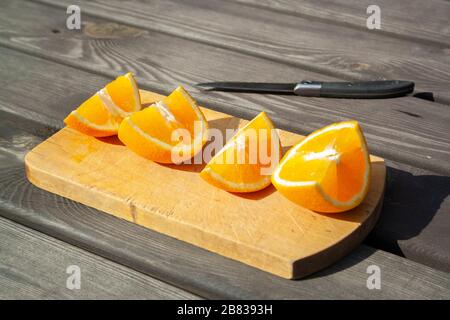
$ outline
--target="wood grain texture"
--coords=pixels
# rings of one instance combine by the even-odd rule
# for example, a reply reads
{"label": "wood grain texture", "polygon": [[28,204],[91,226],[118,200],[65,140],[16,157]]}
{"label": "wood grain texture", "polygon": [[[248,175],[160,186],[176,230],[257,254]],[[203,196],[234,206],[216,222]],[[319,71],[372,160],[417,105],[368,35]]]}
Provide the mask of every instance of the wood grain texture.
{"label": "wood grain texture", "polygon": [[[411,40],[388,37],[382,33],[332,24],[314,19],[289,15],[272,10],[256,7],[247,7],[239,3],[217,0],[189,0],[185,1],[167,0],[135,1],[128,3],[125,8],[119,0],[74,1],[68,0],[39,0],[62,8],[73,2],[83,7],[84,12],[110,20],[191,40],[263,58],[341,78],[352,79],[375,79],[398,78],[415,81],[417,91],[435,91],[436,98],[450,103],[450,96],[446,88],[450,85],[449,67],[450,53],[447,46],[428,43],[424,45]],[[437,20],[436,26],[445,30],[447,24]],[[304,77],[300,71],[296,77]],[[365,9],[360,13],[366,17]],[[390,11],[385,5],[384,12]]]}
{"label": "wood grain texture", "polygon": [[[388,160],[388,181],[381,219],[369,239],[370,244],[382,249],[388,250],[442,270],[450,271],[450,267],[448,221],[450,199],[448,189],[448,175],[440,175],[435,172],[406,165],[397,161]],[[93,88],[101,88],[111,79],[19,53],[8,49],[0,49],[1,56],[0,65],[0,108],[16,115],[40,122],[44,125],[32,131],[33,136],[48,137],[63,126],[62,119],[74,108],[93,93]],[[398,160],[397,153],[405,153],[404,144],[413,147],[407,156],[422,158],[425,168],[430,164],[426,155],[436,148],[444,148],[448,144],[443,140],[439,140],[438,134],[445,132],[448,109],[435,104],[426,104],[427,113],[422,119],[410,116],[403,118],[388,112],[390,118],[383,117],[383,111],[369,108],[363,110],[363,106],[348,106],[361,112],[359,118],[365,120],[375,116],[379,124],[370,126],[364,125],[366,137],[369,131],[371,149],[379,141],[384,150],[392,142],[393,155],[389,158]],[[342,119],[339,114],[342,104],[335,104],[336,111],[325,108],[304,109],[304,105],[286,97],[282,98],[283,104],[266,97],[271,117],[285,128],[293,128],[300,133],[304,130],[312,130],[324,124],[324,119],[337,121]],[[212,98],[207,105],[231,112],[238,116],[249,118],[260,108],[253,99],[242,100],[229,93],[227,102],[220,106]],[[5,120],[7,125],[4,132],[4,149],[19,150],[25,152],[38,143],[32,144],[24,151],[21,147],[22,139],[14,137],[6,128],[15,125],[15,120]],[[377,136],[384,133],[379,128],[386,125],[389,129],[389,136]],[[409,110],[387,104],[386,108],[396,107],[400,110]],[[254,110],[249,110],[245,107],[254,105]],[[426,146],[430,143],[435,143],[432,148]],[[27,94],[23,94],[23,88],[27,88]],[[403,221],[411,221],[406,225]]]}
{"label": "wood grain texture", "polygon": [[[287,200],[271,186],[261,191],[244,195],[234,194],[216,188],[203,181],[198,174],[204,165],[163,165],[150,161],[131,152],[115,137],[99,139],[82,134],[70,128],[64,128],[29,152],[25,158],[27,177],[34,185],[126,220],[190,243],[288,279],[304,277],[328,266],[360,244],[376,223],[383,199],[385,179],[385,166],[382,158],[371,157],[372,172],[369,193],[358,207],[348,212],[339,214],[319,214],[301,207]],[[235,130],[247,122],[241,119],[207,109],[201,108],[211,130]],[[285,150],[300,141],[304,137],[280,130],[281,145]],[[147,91],[141,91],[143,106],[162,100],[163,96]]]}
{"label": "wood grain texture", "polygon": [[[100,30],[89,34],[97,45],[96,54],[89,54],[90,47],[80,33],[65,30],[65,10],[27,6],[27,3],[17,2],[16,10],[10,10],[7,1],[2,1],[0,13],[7,13],[1,17],[3,39],[0,44],[75,67],[79,70],[55,65],[42,60],[18,55],[5,62],[6,53],[2,52],[0,62],[5,87],[0,95],[3,109],[26,117],[44,121],[46,125],[34,126],[22,118],[8,118],[9,127],[2,126],[2,150],[9,166],[2,177],[2,206],[9,210],[6,214],[20,221],[88,249],[165,279],[194,288],[198,292],[207,292],[209,296],[246,297],[268,296],[275,297],[334,298],[338,297],[367,298],[448,297],[448,278],[433,270],[364,246],[319,276],[295,284],[279,282],[247,272],[244,265],[221,263],[221,258],[211,254],[206,255],[188,246],[177,252],[177,242],[152,234],[152,238],[138,228],[130,228],[128,223],[116,225],[113,218],[104,220],[99,212],[52,196],[33,187],[25,181],[22,163],[13,162],[28,150],[23,148],[37,144],[41,137],[48,137],[67,111],[60,106],[76,105],[89,96],[91,89],[101,87],[107,80],[137,65],[140,72],[140,82],[150,88],[166,93],[180,82],[206,76],[197,72],[195,67],[202,66],[190,55],[187,59],[178,55],[172,61],[181,60],[186,71],[179,76],[177,70],[169,70],[157,64],[165,52],[157,54],[158,59],[148,62],[161,73],[141,68],[140,61],[129,51],[116,50],[130,45],[131,35],[119,24],[113,24],[114,33],[101,31],[111,27],[101,25],[109,20],[97,20],[86,14],[83,19],[100,22]],[[447,141],[447,109],[435,104],[414,103],[414,99],[391,101],[379,111],[373,106],[339,101],[301,100],[267,97],[263,99],[245,95],[217,95],[202,99],[203,104],[247,118],[254,116],[262,107],[273,110],[271,114],[282,127],[306,133],[331,121],[353,116],[355,111],[359,120],[366,124],[365,131],[371,130],[373,151],[380,155],[443,173],[447,172],[445,158],[430,161],[427,156],[433,157],[439,149],[446,150]],[[430,263],[439,256],[443,265],[448,254],[445,247],[448,200],[439,205],[444,197],[440,189],[438,198],[431,192],[423,193],[416,187],[425,180],[420,177],[431,177],[426,189],[437,189],[433,179],[441,179],[435,173],[389,160],[389,163],[400,171],[388,185],[384,216],[385,225],[390,229],[389,217],[397,215],[399,221],[410,218],[412,212],[417,212],[415,203],[420,203],[420,215],[414,215],[415,219],[425,218],[412,235],[408,233],[399,244],[402,251],[409,243],[408,253],[420,254],[420,260]],[[243,80],[253,80],[251,74],[266,82],[272,79],[272,74],[284,76],[285,69],[278,73],[279,65],[272,56],[258,74],[261,64],[255,66],[246,74],[240,59],[235,59],[242,73],[236,73]],[[364,285],[367,275],[364,269],[373,262],[386,270],[388,285],[379,292],[368,291]],[[424,200],[411,203],[395,196],[406,186],[411,186],[406,197]],[[217,69],[209,65],[215,77],[231,66],[216,62]],[[167,267],[171,261],[179,261],[184,268],[175,274]],[[424,246],[421,229],[428,230],[428,246]],[[32,88],[29,94],[24,94],[19,85]],[[166,85],[152,79],[151,74],[156,74]],[[211,52],[221,52],[220,48],[209,46]],[[426,210],[426,203],[433,204],[433,211]],[[153,48],[149,46],[146,50],[147,56],[154,57],[150,53]],[[68,85],[76,86],[78,90],[67,90]],[[91,59],[96,63],[86,64],[82,61]],[[373,116],[382,123],[369,121]],[[227,61],[228,55],[216,56]],[[94,72],[98,75],[85,73],[80,70]],[[388,128],[388,137],[381,128]],[[21,127],[22,133],[15,131],[17,126]],[[398,237],[390,238],[397,244]],[[383,241],[385,232],[379,232]],[[114,55],[106,53],[113,49]],[[416,51],[412,45],[411,54]],[[445,139],[440,139],[440,131]],[[205,51],[199,51],[206,57]]]}
{"label": "wood grain texture", "polygon": [[[358,120],[362,124],[373,153],[382,157],[450,175],[450,164],[447,160],[450,155],[450,129],[448,125],[450,118],[446,106],[410,97],[377,101],[330,99],[320,99],[284,96],[200,92],[191,87],[192,83],[205,80],[222,79],[233,79],[271,81],[297,81],[300,74],[304,77],[331,79],[298,68],[187,40],[155,32],[118,25],[112,25],[102,20],[91,18],[86,14],[83,18],[86,24],[93,26],[94,31],[75,32],[63,29],[56,35],[51,30],[65,25],[65,16],[60,14],[60,9],[25,2],[22,9],[13,10],[20,2],[5,2],[10,5],[1,12],[0,26],[3,22],[6,37],[1,39],[11,47],[84,70],[101,74],[111,78],[127,71],[135,72],[141,85],[146,88],[166,94],[179,84],[185,85],[198,101],[209,108],[229,113],[240,118],[251,118],[264,109],[280,128],[305,134],[330,123],[348,119]],[[92,82],[76,85],[84,87],[86,91],[64,90],[64,85],[70,81],[70,71],[63,77],[59,77],[56,86],[61,93],[61,100],[51,99],[50,104],[66,101],[78,95],[80,103],[99,86],[88,87]],[[28,81],[18,73],[11,72],[10,77],[23,83]],[[42,90],[42,81],[30,85],[37,90]],[[18,93],[17,98],[23,106],[26,98]],[[18,26],[12,27],[15,20],[11,17],[24,22]],[[7,89],[20,92],[20,87],[13,88],[9,85]],[[41,74],[51,82],[53,75]],[[20,64],[16,68],[25,69]],[[62,113],[62,106],[57,111]],[[28,108],[35,104],[29,103]]]}
{"label": "wood grain texture", "polygon": [[[22,224],[52,236],[159,279],[208,298],[303,299],[448,299],[450,295],[450,274],[441,272],[379,250],[374,249],[363,245],[332,266],[312,276],[299,281],[285,280],[172,238],[100,212],[96,210],[39,189],[27,182],[24,171],[23,156],[30,147],[37,144],[45,138],[35,135],[43,133],[42,124],[2,112],[0,117],[2,132],[0,159],[0,214]],[[367,274],[367,267],[374,264],[382,269],[383,286],[381,290],[368,290],[366,286]]]}
{"label": "wood grain texture", "polygon": [[[198,299],[197,296],[100,257],[13,222],[4,218],[0,218],[0,240],[1,244],[0,253],[0,299],[140,299]],[[68,267],[76,264],[80,269],[80,289],[69,290],[66,286],[66,280],[71,275],[66,272]]]}
{"label": "wood grain texture", "polygon": [[240,3],[282,12],[286,14],[319,19],[330,24],[342,24],[370,32],[366,26],[366,20],[369,15],[365,12],[370,5],[378,5],[381,10],[381,29],[376,31],[386,36],[405,38],[417,42],[431,43],[440,46],[450,46],[450,30],[447,26],[450,13],[450,2],[440,0],[433,0],[425,2],[418,0],[399,1],[379,0],[301,0],[233,0]]}

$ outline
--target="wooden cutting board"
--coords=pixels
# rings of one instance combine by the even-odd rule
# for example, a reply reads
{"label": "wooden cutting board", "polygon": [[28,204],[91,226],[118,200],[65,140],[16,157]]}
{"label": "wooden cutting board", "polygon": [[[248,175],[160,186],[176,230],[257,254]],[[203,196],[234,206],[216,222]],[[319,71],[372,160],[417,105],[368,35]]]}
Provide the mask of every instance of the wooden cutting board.
{"label": "wooden cutting board", "polygon": [[[320,214],[305,209],[287,200],[272,186],[258,192],[243,195],[229,193],[211,186],[202,180],[198,173],[204,165],[162,165],[145,159],[128,150],[116,137],[96,138],[85,135],[69,128],[64,128],[30,151],[25,158],[26,172],[29,180],[38,187],[98,209],[115,216],[124,219],[285,278],[299,278],[324,268],[345,255],[362,241],[373,227],[378,217],[382,202],[385,180],[385,165],[383,159],[371,155],[372,173],[370,190],[363,203],[352,211],[338,214]],[[221,129],[241,127],[246,121],[218,112],[201,108],[211,127]],[[302,139],[303,136],[280,130],[280,136],[284,150]],[[143,105],[162,99],[161,95],[141,90]]]}

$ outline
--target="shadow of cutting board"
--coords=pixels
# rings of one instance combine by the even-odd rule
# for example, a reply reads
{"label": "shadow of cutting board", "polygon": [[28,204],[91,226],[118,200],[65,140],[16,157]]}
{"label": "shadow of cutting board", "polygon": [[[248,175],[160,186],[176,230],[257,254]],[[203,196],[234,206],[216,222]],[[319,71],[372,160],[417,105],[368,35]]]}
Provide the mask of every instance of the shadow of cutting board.
{"label": "shadow of cutting board", "polygon": [[[374,226],[381,208],[385,179],[385,165],[383,159],[371,155],[372,173],[370,191],[362,204],[349,212],[337,214],[319,214],[303,208],[287,200],[271,186],[259,192],[241,195],[229,193],[208,184],[197,175],[204,165],[161,165],[145,159],[128,150],[116,137],[96,138],[85,135],[66,127],[36,147],[26,155],[25,162],[28,179],[36,186],[103,211],[107,213],[157,231],[285,278],[300,278],[325,267],[342,257],[360,243]],[[241,127],[246,121],[218,112],[202,108],[211,128],[225,129]],[[280,130],[280,136],[284,149],[301,140],[302,136]],[[162,99],[161,95],[141,90],[143,105]]]}

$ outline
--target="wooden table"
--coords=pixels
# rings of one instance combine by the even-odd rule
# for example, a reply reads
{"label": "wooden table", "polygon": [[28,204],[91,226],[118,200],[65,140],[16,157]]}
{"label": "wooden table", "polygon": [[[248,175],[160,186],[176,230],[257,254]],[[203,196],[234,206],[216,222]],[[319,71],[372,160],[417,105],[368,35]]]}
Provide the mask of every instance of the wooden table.
{"label": "wooden table", "polygon": [[[94,1],[52,0],[26,1],[2,0],[0,7],[0,298],[185,298],[284,298],[303,299],[316,298],[339,299],[409,298],[450,299],[450,30],[448,26],[450,2],[441,0],[420,1],[354,0],[275,0],[210,0]],[[28,151],[63,126],[62,120],[67,113],[113,78],[128,71],[134,72],[142,88],[166,94],[181,83],[205,106],[248,119],[265,109],[279,127],[304,134],[327,124],[345,119],[356,119],[363,125],[372,153],[387,158],[388,180],[383,210],[376,228],[362,245],[335,265],[300,281],[285,280],[108,215],[36,188],[25,178],[23,158]],[[191,86],[195,82],[215,80],[271,81],[382,79],[386,78],[414,80],[417,92],[433,91],[435,102],[409,97],[385,100],[342,100],[247,94],[217,93],[203,94]],[[81,290],[66,289],[66,267],[77,264],[82,270]],[[82,30],[66,29],[67,5],[78,4],[81,9]],[[381,31],[366,28],[367,6],[375,3],[381,7]],[[380,266],[382,283],[380,291],[366,288],[367,268],[372,265]]]}

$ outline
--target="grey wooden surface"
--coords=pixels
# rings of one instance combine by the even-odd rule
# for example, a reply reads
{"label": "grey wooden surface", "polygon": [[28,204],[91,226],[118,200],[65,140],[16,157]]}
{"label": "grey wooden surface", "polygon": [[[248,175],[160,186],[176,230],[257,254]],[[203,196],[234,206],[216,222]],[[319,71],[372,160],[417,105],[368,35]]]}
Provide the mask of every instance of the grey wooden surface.
{"label": "grey wooden surface", "polygon": [[[418,18],[437,11],[435,22],[425,21],[420,31],[409,36],[405,31],[415,20],[402,12],[398,4],[380,3],[393,8],[387,14],[386,31],[372,33],[351,16],[358,17],[359,4],[340,5],[337,16],[330,17],[330,10],[314,10],[322,4],[339,5],[338,1],[302,1],[287,11],[288,1],[139,1],[123,5],[119,0],[81,2],[83,27],[82,31],[70,31],[65,28],[65,7],[79,1],[20,1],[4,0],[0,7],[0,215],[46,234],[35,233],[36,243],[54,237],[72,245],[57,242],[73,249],[62,260],[77,256],[111,260],[108,271],[117,276],[115,262],[142,274],[139,282],[162,288],[160,292],[145,297],[191,297],[190,292],[209,298],[450,298],[450,275],[422,264],[450,272],[449,233],[450,114],[448,104],[449,70],[448,31],[441,22],[449,11],[449,3],[434,0],[421,11]],[[335,265],[307,279],[299,281],[284,280],[162,235],[117,219],[95,210],[38,189],[27,182],[23,169],[23,156],[34,146],[60,128],[66,114],[112,78],[126,71],[136,72],[140,86],[166,94],[178,84],[184,84],[204,106],[247,118],[265,109],[280,127],[304,134],[331,122],[352,118],[361,121],[373,153],[388,158],[388,182],[383,211],[378,225],[365,244]],[[391,77],[415,80],[420,91],[433,90],[438,101],[434,103],[411,97],[382,101],[361,101],[221,93],[207,94],[195,90],[191,85],[196,81],[227,79],[271,81],[296,81],[303,78],[322,80],[376,78]],[[368,290],[366,269],[371,263],[382,267],[383,290]],[[101,276],[84,297],[94,297],[104,285]],[[11,243],[21,233],[23,226],[9,224]],[[103,296],[126,298],[127,284],[123,290],[105,292]],[[55,296],[50,283],[35,297]],[[14,278],[6,276],[8,285],[14,286]],[[389,250],[408,259],[382,251]],[[93,282],[99,274],[92,272]],[[31,273],[38,278],[42,273]]]}
{"label": "grey wooden surface", "polygon": [[[185,291],[162,282],[78,248],[13,222],[4,218],[0,218],[0,299],[125,299],[198,299],[198,297]],[[69,289],[66,284],[68,277],[67,269],[70,265],[80,267],[80,289]]]}
{"label": "grey wooden surface", "polygon": [[[210,0],[206,1],[198,0],[158,0],[129,2],[125,8],[119,0],[101,1],[37,0],[63,8],[70,4],[79,4],[85,12],[103,18],[150,31],[162,32],[189,40],[228,49],[292,66],[297,66],[305,70],[317,71],[324,74],[351,79],[384,78],[414,78],[419,91],[433,90],[437,98],[449,101],[448,85],[450,81],[448,77],[448,44],[436,42],[424,45],[415,39],[401,39],[387,36],[383,33],[369,31],[364,23],[360,23],[358,28],[337,25],[335,17],[331,17],[325,21],[303,17],[273,10],[274,4],[266,9],[258,7],[247,7],[232,1]],[[436,11],[433,7],[425,13],[431,16],[427,21],[433,21],[441,30],[442,38],[448,37],[444,21],[435,22]],[[326,2],[334,1],[317,1],[315,11],[323,11],[322,7],[329,7]],[[304,5],[295,1],[286,1],[299,11]],[[448,2],[439,15],[447,16],[450,10]],[[360,20],[365,20],[367,16],[364,8],[360,11]],[[384,12],[392,12],[391,5],[384,7]],[[303,73],[297,72],[295,80],[303,77]],[[420,6],[420,11],[424,13],[424,7]],[[335,12],[343,11],[336,8]]]}
{"label": "grey wooden surface", "polygon": [[382,11],[383,23],[383,28],[377,32],[399,38],[409,39],[413,41],[429,43],[440,45],[450,45],[450,30],[446,26],[448,23],[448,1],[436,0],[432,0],[425,3],[419,0],[401,1],[379,0],[299,0],[295,1],[285,0],[235,0],[235,1],[282,12],[286,14],[303,17],[309,17],[326,21],[332,20],[336,23],[355,28],[362,29],[366,23],[366,16],[361,14],[361,12],[366,12],[368,5],[378,5]]}

